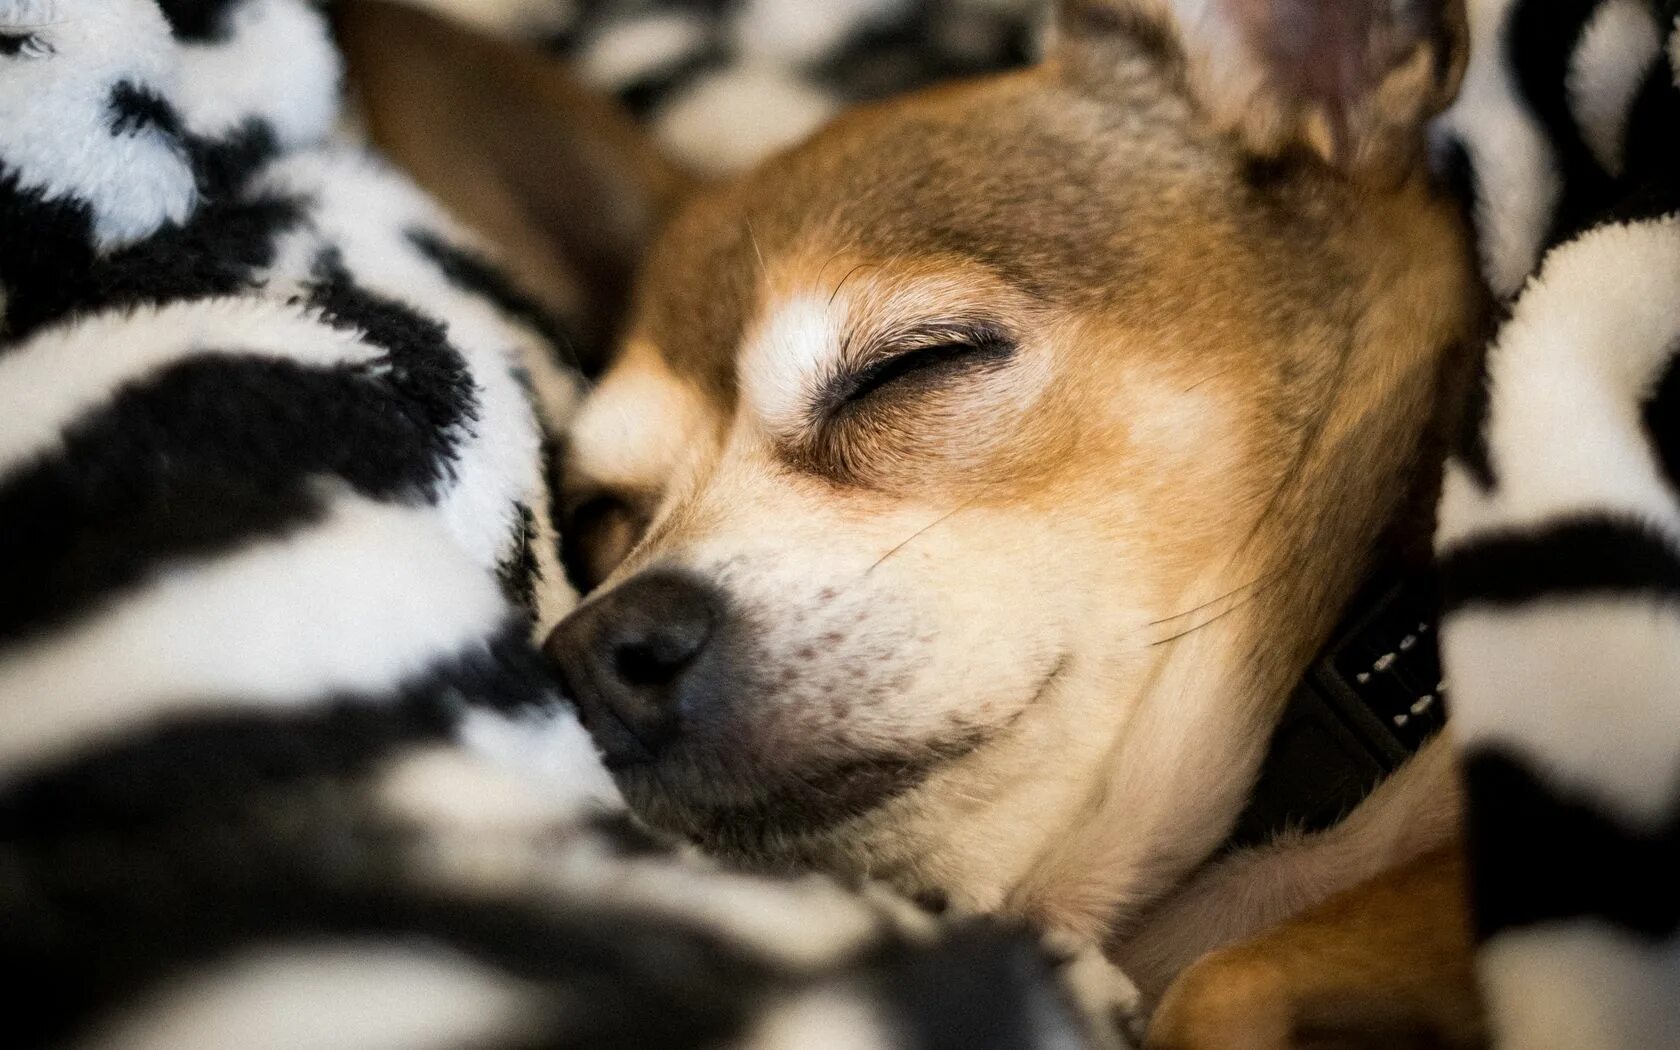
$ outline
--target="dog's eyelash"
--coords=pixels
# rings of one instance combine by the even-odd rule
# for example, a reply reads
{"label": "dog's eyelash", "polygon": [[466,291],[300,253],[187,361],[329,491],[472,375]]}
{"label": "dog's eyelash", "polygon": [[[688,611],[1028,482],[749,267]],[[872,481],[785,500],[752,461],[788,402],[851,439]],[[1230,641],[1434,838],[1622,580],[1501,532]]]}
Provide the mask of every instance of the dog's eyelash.
{"label": "dog's eyelash", "polygon": [[884,388],[910,376],[998,362],[1009,357],[1015,350],[1014,344],[993,329],[976,330],[949,333],[952,337],[910,348],[884,358],[857,372],[840,377],[830,389],[828,400],[838,407],[860,403]]}

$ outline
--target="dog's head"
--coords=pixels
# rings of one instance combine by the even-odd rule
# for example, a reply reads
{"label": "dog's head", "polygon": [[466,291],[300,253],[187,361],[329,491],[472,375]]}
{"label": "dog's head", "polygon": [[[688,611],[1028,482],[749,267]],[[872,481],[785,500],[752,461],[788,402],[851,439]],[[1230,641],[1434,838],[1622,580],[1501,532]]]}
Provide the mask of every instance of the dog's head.
{"label": "dog's head", "polygon": [[548,644],[625,794],[652,823],[754,858],[858,870],[1074,926],[1110,921],[1210,850],[1233,820],[1280,699],[1332,623],[1379,532],[1405,498],[1442,360],[1468,324],[1471,282],[1457,214],[1428,184],[1419,153],[1422,122],[1452,94],[1460,61],[1457,13],[1425,0],[1067,0],[1052,54],[1041,66],[857,111],[752,174],[694,198],[650,252],[624,347],[571,433],[566,499],[576,567],[601,585]]}
{"label": "dog's head", "polygon": [[573,431],[570,502],[584,568],[605,582],[548,643],[625,793],[651,822],[750,856],[852,868],[1077,925],[1105,921],[1210,848],[1230,823],[1281,696],[1327,630],[1383,525],[1405,498],[1442,360],[1471,315],[1462,229],[1422,173],[1421,126],[1457,81],[1459,22],[1439,4],[1329,0],[1084,0],[1066,5],[1060,41],[1042,66],[858,111],[746,177],[699,197],[664,233],[646,266],[628,342]]}

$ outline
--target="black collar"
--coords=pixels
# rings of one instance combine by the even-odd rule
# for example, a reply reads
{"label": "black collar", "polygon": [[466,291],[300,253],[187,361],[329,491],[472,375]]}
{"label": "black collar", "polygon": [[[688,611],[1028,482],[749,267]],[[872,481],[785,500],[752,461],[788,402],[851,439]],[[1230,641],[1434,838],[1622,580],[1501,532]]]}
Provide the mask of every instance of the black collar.
{"label": "black collar", "polygon": [[1428,571],[1391,567],[1380,573],[1350,604],[1330,641],[1297,685],[1276,728],[1251,797],[1226,848],[1258,845],[1291,828],[1311,832],[1333,826],[1444,725],[1446,713],[1437,643],[1438,589]]}

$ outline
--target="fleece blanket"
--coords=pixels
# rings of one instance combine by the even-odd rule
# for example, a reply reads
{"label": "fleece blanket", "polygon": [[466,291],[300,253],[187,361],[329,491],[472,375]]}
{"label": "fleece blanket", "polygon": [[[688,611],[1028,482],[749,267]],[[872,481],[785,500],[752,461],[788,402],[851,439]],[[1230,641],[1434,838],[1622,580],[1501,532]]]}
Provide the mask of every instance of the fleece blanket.
{"label": "fleece blanket", "polygon": [[9,977],[5,1044],[164,1047],[815,1046],[841,1032],[852,1046],[1116,1046],[1124,986],[1025,935],[981,922],[939,920],[868,888],[732,874],[642,834],[624,817],[584,735],[530,645],[575,602],[559,568],[545,461],[579,393],[565,318],[502,275],[491,252],[379,160],[336,137],[340,67],[318,10],[301,0],[0,0],[0,864],[0,965]]}
{"label": "fleece blanket", "polygon": [[1680,620],[1680,91],[1680,4],[1642,0],[1470,0],[1471,60],[1462,94],[1435,130],[1443,164],[1461,183],[1474,211],[1484,275],[1502,310],[1459,447],[1446,468],[1436,541],[1446,601],[1441,644],[1452,706],[1452,731],[1464,749],[1475,921],[1493,1036],[1504,1047],[1680,1046]]}

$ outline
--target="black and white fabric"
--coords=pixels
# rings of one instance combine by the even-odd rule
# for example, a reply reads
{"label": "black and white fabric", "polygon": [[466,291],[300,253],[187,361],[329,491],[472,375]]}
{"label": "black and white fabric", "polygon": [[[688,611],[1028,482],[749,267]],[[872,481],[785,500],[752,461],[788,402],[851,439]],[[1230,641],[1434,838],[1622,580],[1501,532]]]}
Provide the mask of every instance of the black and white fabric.
{"label": "black and white fabric", "polygon": [[[1049,0],[591,0],[545,8],[541,0],[516,0],[518,17],[506,9],[510,0],[498,0],[494,12],[481,7],[475,17],[521,18],[527,27],[545,27],[554,51],[569,61],[583,81],[613,94],[643,120],[670,156],[705,174],[735,171],[803,138],[845,106],[898,93],[935,82],[1021,64],[1039,52],[1049,13]],[[474,0],[442,0],[450,8],[474,7]]]}
{"label": "black and white fabric", "polygon": [[1069,1047],[1119,1045],[1111,1014],[1128,990],[1092,959],[1052,959],[1033,938],[973,921],[938,920],[871,890],[729,873],[636,830],[530,644],[572,606],[549,513],[546,453],[579,393],[563,318],[501,276],[488,250],[380,161],[337,137],[339,64],[317,9],[302,0],[0,0],[0,969],[8,972],[4,1045],[110,1047]]}
{"label": "black and white fabric", "polygon": [[1471,0],[1472,58],[1463,95],[1440,123],[1438,145],[1471,190],[1484,273],[1503,310],[1462,444],[1447,467],[1437,542],[1447,605],[1442,640],[1458,738],[1465,752],[1480,968],[1496,1042],[1514,1048],[1680,1047],[1680,90],[1680,4],[1628,0]]}

